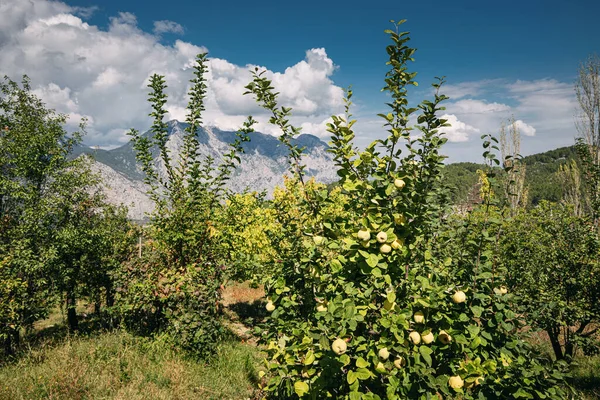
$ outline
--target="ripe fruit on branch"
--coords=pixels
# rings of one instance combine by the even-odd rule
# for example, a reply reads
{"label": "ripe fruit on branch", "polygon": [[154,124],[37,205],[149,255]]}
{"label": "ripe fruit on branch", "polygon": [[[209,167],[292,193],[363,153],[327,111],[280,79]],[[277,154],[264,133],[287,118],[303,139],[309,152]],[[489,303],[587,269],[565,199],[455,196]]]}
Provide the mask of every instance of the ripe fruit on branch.
{"label": "ripe fruit on branch", "polygon": [[421,341],[421,336],[418,332],[414,331],[409,334],[409,338],[413,344],[418,345]]}
{"label": "ripe fruit on branch", "polygon": [[332,347],[333,352],[337,354],[338,355],[344,354],[345,353],[347,349],[347,345],[345,341],[339,338],[333,342]]}
{"label": "ripe fruit on branch", "polygon": [[502,295],[507,294],[508,290],[506,287],[507,286],[500,286],[499,288],[495,288],[494,291],[497,295],[498,294]]}
{"label": "ripe fruit on branch", "polygon": [[386,254],[390,253],[392,251],[392,247],[391,246],[387,244],[382,244],[380,248],[380,252]]}
{"label": "ripe fruit on branch", "polygon": [[390,355],[388,350],[386,349],[388,348],[383,348],[379,350],[378,355],[381,360],[386,361],[389,357]]}
{"label": "ripe fruit on branch", "polygon": [[423,343],[427,344],[431,344],[434,340],[434,335],[430,332],[426,333],[428,334],[422,335],[421,334],[421,338],[423,342]]}
{"label": "ripe fruit on branch", "polygon": [[376,369],[376,371],[381,373],[386,372],[385,366],[382,362],[378,362],[375,369]]}
{"label": "ripe fruit on branch", "polygon": [[387,240],[387,236],[386,232],[379,232],[376,237],[378,242],[381,243],[385,243]]}
{"label": "ripe fruit on branch", "polygon": [[318,304],[316,308],[317,312],[326,312],[327,310],[327,305],[325,304]]}
{"label": "ripe fruit on branch", "polygon": [[452,338],[446,331],[442,330],[441,330],[438,335],[438,339],[444,344],[449,344],[452,340]]}
{"label": "ripe fruit on branch", "polygon": [[269,312],[271,312],[275,310],[275,306],[273,302],[269,300],[266,305],[266,310]]}
{"label": "ripe fruit on branch", "polygon": [[403,357],[399,357],[394,360],[394,366],[398,369],[400,369],[406,364],[404,359]]}
{"label": "ripe fruit on branch", "polygon": [[454,293],[452,297],[452,301],[457,304],[458,304],[462,303],[466,301],[466,296],[464,292],[462,291],[458,291]]}
{"label": "ripe fruit on branch", "polygon": [[357,236],[359,240],[364,241],[369,241],[370,239],[370,231],[365,229],[362,229],[358,231]]}
{"label": "ripe fruit on branch", "polygon": [[397,250],[397,249],[401,248],[404,244],[402,240],[400,239],[396,239],[392,242],[391,246],[392,248]]}
{"label": "ripe fruit on branch", "polygon": [[417,323],[421,324],[424,323],[424,314],[420,311],[416,311],[413,316],[413,320]]}
{"label": "ripe fruit on branch", "polygon": [[462,378],[459,376],[453,376],[449,379],[448,383],[451,388],[455,389],[459,389],[463,387],[464,386],[464,382]]}
{"label": "ripe fruit on branch", "polygon": [[395,179],[394,184],[397,187],[395,188],[401,189],[405,187],[405,183],[404,180],[400,179]]}

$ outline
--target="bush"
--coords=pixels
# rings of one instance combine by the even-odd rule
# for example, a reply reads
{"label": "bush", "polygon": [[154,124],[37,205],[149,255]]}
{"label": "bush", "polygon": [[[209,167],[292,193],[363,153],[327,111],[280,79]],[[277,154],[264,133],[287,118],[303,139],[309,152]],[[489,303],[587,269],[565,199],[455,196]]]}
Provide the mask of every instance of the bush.
{"label": "bush", "polygon": [[[390,113],[382,115],[390,136],[374,142],[363,151],[354,149],[353,121],[349,112],[352,92],[347,92],[345,117],[334,116],[329,128],[332,134],[331,149],[338,167],[339,183],[344,200],[342,213],[328,213],[328,205],[333,204],[332,193],[306,185],[300,150],[292,145],[290,139],[300,131],[288,123],[291,109],[279,106],[271,83],[257,70],[248,89],[261,105],[272,112],[271,121],[282,129],[281,141],[289,146],[292,171],[302,193],[290,208],[297,211],[301,223],[290,230],[304,234],[294,251],[282,254],[281,271],[266,283],[269,316],[261,337],[268,347],[267,367],[271,374],[264,386],[269,398],[290,398],[294,397],[359,399],[442,398],[566,398],[561,370],[548,365],[519,336],[520,320],[510,306],[511,295],[496,285],[502,276],[488,253],[482,254],[487,243],[462,248],[442,241],[447,214],[448,194],[443,188],[443,156],[438,152],[446,140],[440,131],[447,123],[437,115],[446,96],[440,94],[443,78],[433,84],[434,99],[424,101],[415,108],[408,107],[407,93],[416,74],[406,68],[415,51],[408,46],[408,33],[388,30],[393,43],[387,47],[390,69],[386,76],[384,89],[390,93]],[[418,135],[413,134],[409,123],[415,115]],[[495,145],[489,140],[483,144],[488,150]],[[493,154],[486,149],[486,158],[494,160]],[[452,248],[460,248],[460,253],[448,254]]]}

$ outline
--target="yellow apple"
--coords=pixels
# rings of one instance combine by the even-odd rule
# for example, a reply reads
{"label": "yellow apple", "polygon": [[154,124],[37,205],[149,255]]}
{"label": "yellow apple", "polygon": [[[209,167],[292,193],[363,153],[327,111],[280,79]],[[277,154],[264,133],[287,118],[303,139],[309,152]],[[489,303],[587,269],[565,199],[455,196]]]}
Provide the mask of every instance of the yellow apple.
{"label": "yellow apple", "polygon": [[507,294],[508,290],[505,286],[501,286],[499,289],[500,294]]}
{"label": "yellow apple", "polygon": [[379,232],[376,238],[379,243],[385,243],[387,240],[387,236],[386,232]]}
{"label": "yellow apple", "polygon": [[446,331],[442,330],[441,330],[438,335],[438,339],[444,344],[449,344],[452,340],[452,338]]}
{"label": "yellow apple", "polygon": [[266,305],[266,310],[269,312],[271,312],[275,310],[275,306],[272,301],[268,301]]}
{"label": "yellow apple", "polygon": [[458,291],[454,293],[452,297],[452,301],[457,304],[458,304],[462,303],[466,301],[466,296],[464,292],[462,291]]}
{"label": "yellow apple", "polygon": [[376,369],[376,371],[381,373],[386,372],[385,366],[382,362],[378,362],[375,369]]}
{"label": "yellow apple", "polygon": [[405,364],[405,362],[404,358],[399,356],[395,361],[394,359],[394,365],[397,369],[401,369]]}
{"label": "yellow apple", "polygon": [[392,242],[391,247],[396,250],[402,248],[404,244],[403,240],[399,239],[396,239]]}
{"label": "yellow apple", "polygon": [[405,183],[404,180],[400,179],[395,179],[394,184],[397,187],[395,188],[401,189],[405,187]]}
{"label": "yellow apple", "polygon": [[413,314],[413,320],[417,323],[421,324],[424,323],[424,314],[420,311],[418,311]]}
{"label": "yellow apple", "polygon": [[409,334],[409,338],[413,344],[418,345],[421,341],[421,336],[418,332],[414,331]]}
{"label": "yellow apple", "polygon": [[341,339],[337,338],[333,343],[332,346],[332,350],[338,355],[344,354],[345,353],[347,349],[347,345],[345,341]]}
{"label": "yellow apple", "polygon": [[390,253],[392,251],[392,247],[391,246],[387,244],[382,244],[380,248],[380,252],[386,254]]}
{"label": "yellow apple", "polygon": [[357,236],[361,241],[366,241],[370,240],[370,231],[365,229],[362,229],[358,231]]}
{"label": "yellow apple", "polygon": [[383,348],[379,350],[378,355],[381,360],[386,361],[389,357],[390,356],[389,352],[387,348]]}
{"label": "yellow apple", "polygon": [[324,304],[318,304],[316,308],[317,312],[326,312],[327,310],[327,306]]}
{"label": "yellow apple", "polygon": [[424,344],[431,344],[434,340],[434,336],[431,331],[424,335],[421,335],[421,338]]}
{"label": "yellow apple", "polygon": [[463,387],[464,386],[464,382],[462,378],[459,376],[453,376],[449,379],[448,383],[451,388],[455,389],[459,389]]}

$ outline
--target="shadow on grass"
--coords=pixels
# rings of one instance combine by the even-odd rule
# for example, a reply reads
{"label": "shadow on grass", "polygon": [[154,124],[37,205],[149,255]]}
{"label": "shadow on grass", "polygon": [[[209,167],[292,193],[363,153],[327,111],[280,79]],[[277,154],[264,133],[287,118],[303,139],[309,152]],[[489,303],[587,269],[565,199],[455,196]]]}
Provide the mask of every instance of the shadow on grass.
{"label": "shadow on grass", "polygon": [[32,350],[38,350],[59,345],[71,338],[92,336],[101,334],[111,330],[112,321],[108,316],[104,315],[91,314],[79,316],[78,329],[74,331],[70,330],[64,321],[56,322],[50,325],[45,325],[25,333],[21,339],[20,344],[16,349],[14,353],[7,355],[0,360],[0,366],[14,363],[31,353]]}
{"label": "shadow on grass", "polygon": [[259,323],[263,321],[267,314],[265,307],[265,300],[255,300],[252,302],[241,302],[230,304],[228,308],[234,313],[238,320],[248,327],[252,327]]}

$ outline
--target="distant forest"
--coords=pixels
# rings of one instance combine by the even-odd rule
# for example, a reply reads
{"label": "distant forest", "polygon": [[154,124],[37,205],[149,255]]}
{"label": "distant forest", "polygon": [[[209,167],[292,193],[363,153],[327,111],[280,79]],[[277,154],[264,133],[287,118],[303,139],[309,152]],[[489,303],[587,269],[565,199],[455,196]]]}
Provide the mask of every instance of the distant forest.
{"label": "distant forest", "polygon": [[[535,205],[544,200],[556,202],[561,199],[561,188],[556,176],[559,166],[578,159],[575,146],[569,146],[525,157],[521,160],[526,166],[526,185],[529,191],[528,198],[529,205]],[[472,196],[476,194],[478,178],[476,171],[484,168],[484,165],[470,162],[461,162],[447,165],[445,169],[445,180],[452,193],[452,199],[455,204],[463,204],[469,202]]]}

